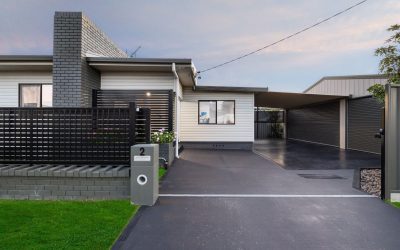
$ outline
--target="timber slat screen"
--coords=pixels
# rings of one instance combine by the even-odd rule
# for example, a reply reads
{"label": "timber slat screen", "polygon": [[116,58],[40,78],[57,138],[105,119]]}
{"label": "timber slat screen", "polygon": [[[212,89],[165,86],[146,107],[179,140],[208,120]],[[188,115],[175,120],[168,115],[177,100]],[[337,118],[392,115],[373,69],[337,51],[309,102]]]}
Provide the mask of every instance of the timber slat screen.
{"label": "timber slat screen", "polygon": [[135,102],[138,107],[151,109],[151,131],[154,132],[163,128],[172,131],[173,129],[173,104],[174,96],[172,90],[94,90],[93,95],[93,106],[96,107],[117,107],[115,108],[127,107],[130,102]]}
{"label": "timber slat screen", "polygon": [[[69,164],[129,164],[130,156],[130,145],[137,143],[145,143],[149,141],[143,134],[149,133],[148,122],[144,119],[149,110],[143,110],[137,111],[133,102],[129,108],[0,108],[0,163],[17,163],[38,164],[42,163]],[[138,136],[134,137],[136,132]]]}

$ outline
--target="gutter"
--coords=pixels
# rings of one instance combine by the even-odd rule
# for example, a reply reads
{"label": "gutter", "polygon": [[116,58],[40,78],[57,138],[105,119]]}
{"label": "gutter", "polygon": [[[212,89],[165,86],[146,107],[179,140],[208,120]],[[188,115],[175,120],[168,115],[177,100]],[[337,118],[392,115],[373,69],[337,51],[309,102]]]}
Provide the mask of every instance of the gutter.
{"label": "gutter", "polygon": [[175,133],[176,137],[175,150],[175,157],[178,158],[179,158],[179,120],[180,114],[179,97],[178,93],[179,83],[179,77],[176,71],[176,67],[175,63],[172,63],[172,73],[174,74],[175,80],[175,97],[176,115],[176,129]]}

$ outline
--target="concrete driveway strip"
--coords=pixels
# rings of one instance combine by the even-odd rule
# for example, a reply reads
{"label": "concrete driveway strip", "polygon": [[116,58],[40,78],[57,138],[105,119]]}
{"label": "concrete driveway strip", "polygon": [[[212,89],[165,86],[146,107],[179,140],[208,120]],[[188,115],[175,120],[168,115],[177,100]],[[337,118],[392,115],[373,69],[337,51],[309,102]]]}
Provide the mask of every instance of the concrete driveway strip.
{"label": "concrete driveway strip", "polygon": [[399,227],[400,223],[400,210],[366,194],[351,188],[351,170],[327,171],[318,170],[318,174],[323,173],[341,175],[345,179],[306,179],[297,174],[311,171],[288,171],[250,152],[238,151],[185,150],[181,159],[177,160],[161,184],[161,196],[155,206],[142,209],[127,228],[123,235],[114,246],[114,249],[400,249]]}

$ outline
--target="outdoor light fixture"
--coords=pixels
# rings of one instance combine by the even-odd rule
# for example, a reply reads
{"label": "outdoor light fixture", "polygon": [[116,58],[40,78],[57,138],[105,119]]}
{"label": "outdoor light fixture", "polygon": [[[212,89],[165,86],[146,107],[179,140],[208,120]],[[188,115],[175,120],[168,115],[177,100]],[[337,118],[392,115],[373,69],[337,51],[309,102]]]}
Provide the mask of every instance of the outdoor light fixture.
{"label": "outdoor light fixture", "polygon": [[146,92],[146,96],[149,96],[147,97],[151,96],[151,93],[150,92]]}

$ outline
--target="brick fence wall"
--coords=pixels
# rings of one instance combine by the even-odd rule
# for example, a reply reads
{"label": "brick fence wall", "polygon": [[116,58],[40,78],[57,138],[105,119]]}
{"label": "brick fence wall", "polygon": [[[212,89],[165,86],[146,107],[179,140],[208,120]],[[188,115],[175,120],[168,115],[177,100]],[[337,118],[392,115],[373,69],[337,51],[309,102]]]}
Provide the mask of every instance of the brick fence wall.
{"label": "brick fence wall", "polygon": [[0,199],[18,199],[61,200],[65,199],[76,200],[109,199],[122,199],[129,198],[130,194],[130,167],[128,166],[74,165],[39,165],[17,164],[2,164],[0,167]]}
{"label": "brick fence wall", "polygon": [[68,177],[26,177],[15,176],[11,177],[0,177],[0,199],[21,199],[44,200],[81,200],[104,199],[122,199],[129,198],[130,190],[130,182],[128,177],[94,177],[90,178]]}

